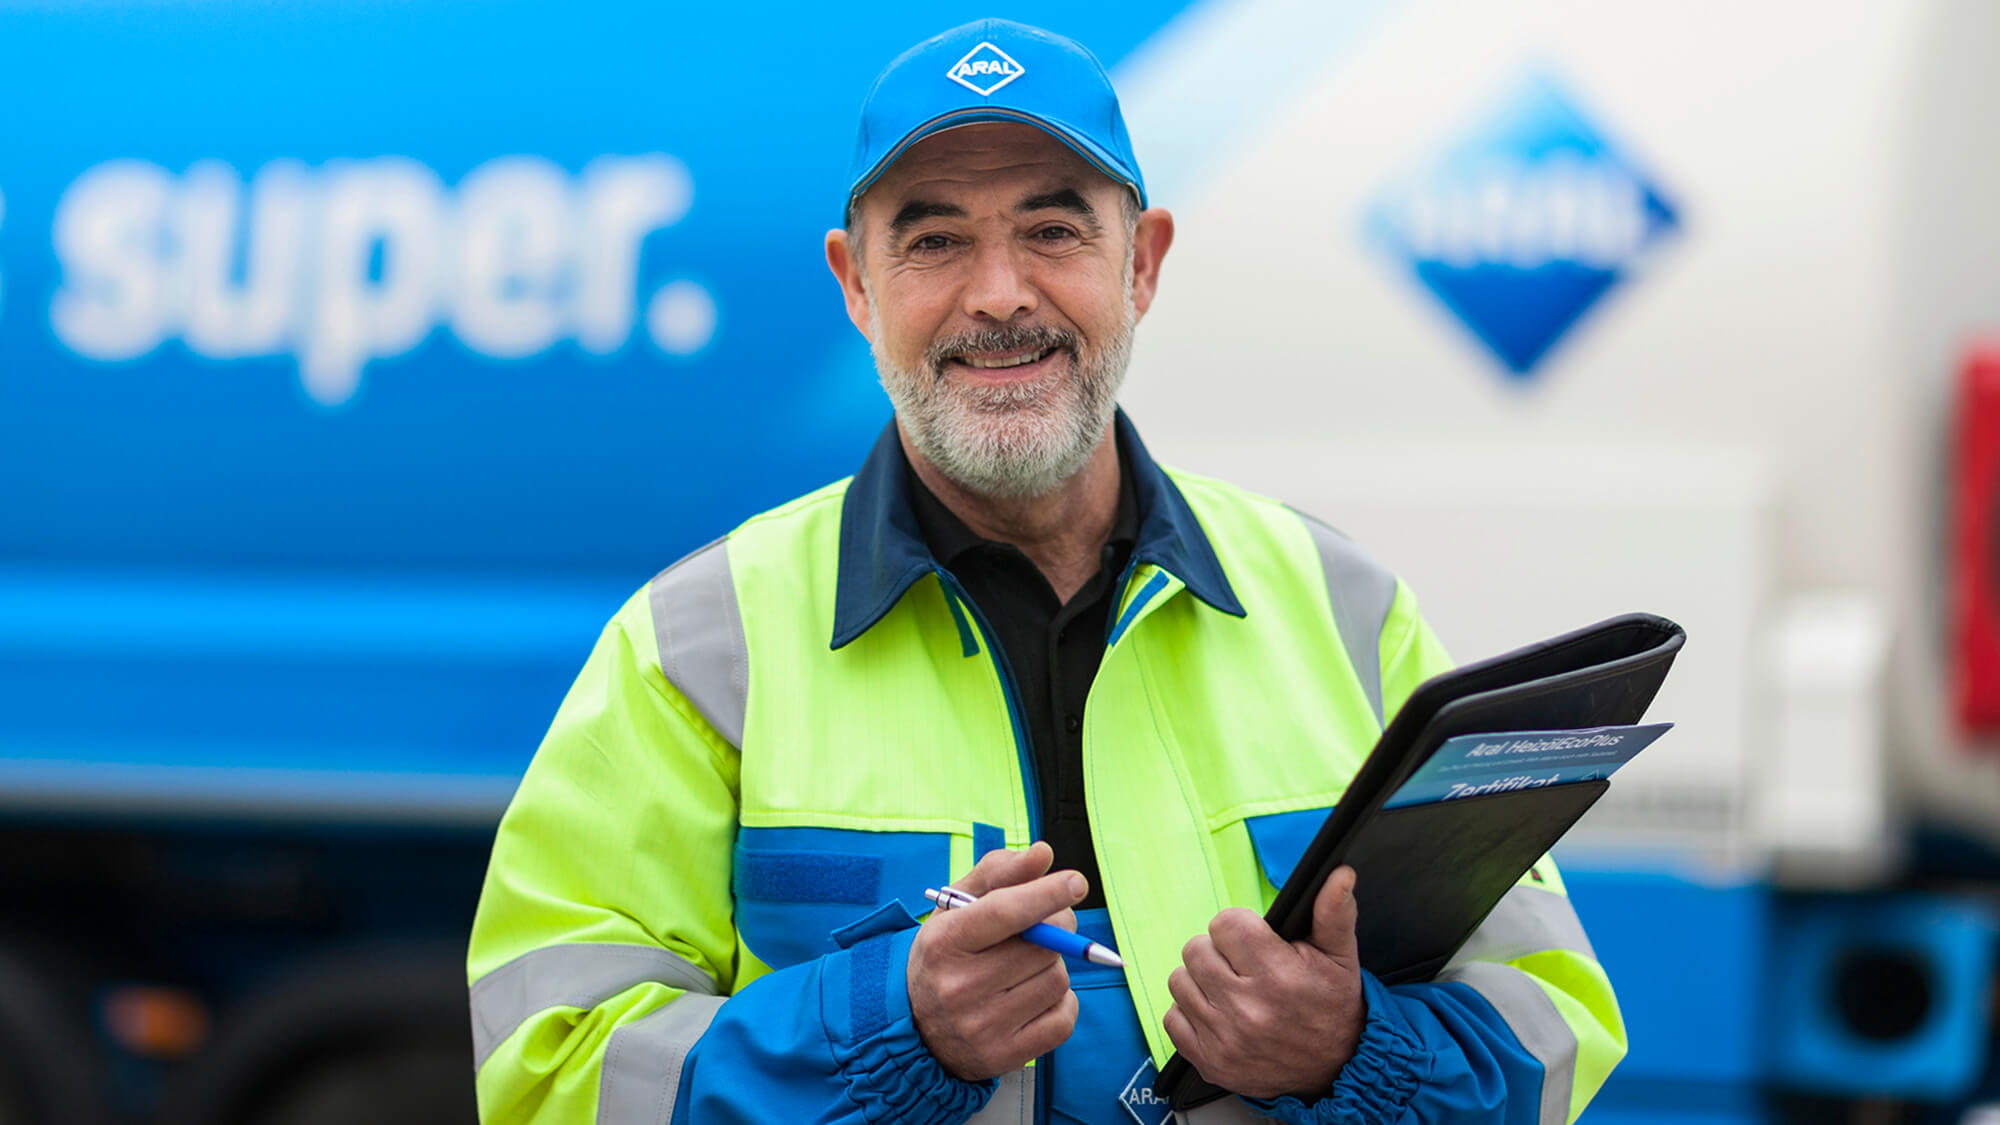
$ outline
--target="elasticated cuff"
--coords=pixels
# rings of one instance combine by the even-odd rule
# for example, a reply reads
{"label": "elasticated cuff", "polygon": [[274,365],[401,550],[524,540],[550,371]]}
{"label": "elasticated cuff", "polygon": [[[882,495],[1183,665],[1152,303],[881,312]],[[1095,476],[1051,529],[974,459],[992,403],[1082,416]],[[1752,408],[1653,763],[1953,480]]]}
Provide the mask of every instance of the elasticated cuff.
{"label": "elasticated cuff", "polygon": [[905,1018],[892,1023],[859,1045],[854,1055],[842,1063],[841,1071],[848,1084],[848,1092],[871,1125],[908,1122],[914,1125],[939,1125],[962,1122],[981,1110],[998,1087],[997,1080],[967,1082],[951,1077],[925,1048],[911,1019]]}
{"label": "elasticated cuff", "polygon": [[907,990],[907,961],[915,930],[907,929],[868,937],[827,958],[830,967],[843,960],[845,973],[829,973],[829,980],[846,977],[845,1020],[830,1009],[828,1023],[835,1060],[855,1114],[842,1116],[844,1121],[872,1125],[946,1125],[961,1122],[981,1110],[997,1089],[998,1081],[968,1082],[950,1076],[923,1044],[910,1011]]}
{"label": "elasticated cuff", "polygon": [[1243,1099],[1264,1113],[1295,1125],[1388,1125],[1400,1117],[1432,1065],[1432,1056],[1414,1032],[1401,1020],[1394,998],[1374,975],[1363,970],[1362,975],[1368,1015],[1354,1056],[1346,1063],[1328,1095],[1308,1104],[1291,1095],[1272,1099]]}

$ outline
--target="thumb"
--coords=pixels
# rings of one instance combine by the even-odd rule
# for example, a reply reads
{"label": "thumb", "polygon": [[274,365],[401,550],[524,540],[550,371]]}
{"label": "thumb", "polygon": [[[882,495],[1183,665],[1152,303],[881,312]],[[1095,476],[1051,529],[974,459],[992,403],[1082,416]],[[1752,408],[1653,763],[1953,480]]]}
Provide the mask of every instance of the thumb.
{"label": "thumb", "polygon": [[983,856],[968,873],[952,885],[976,896],[982,896],[998,888],[1019,885],[1036,879],[1048,872],[1053,862],[1053,848],[1044,841],[1036,841],[1027,849],[1020,851],[996,849]]}
{"label": "thumb", "polygon": [[1358,967],[1359,959],[1356,931],[1358,909],[1354,893],[1357,877],[1353,868],[1343,865],[1329,876],[1315,899],[1310,944],[1329,957],[1351,967]]}
{"label": "thumb", "polygon": [[952,911],[957,917],[956,942],[965,949],[980,950],[1014,938],[1030,926],[1063,912],[1084,898],[1087,885],[1084,877],[1072,870],[1044,876],[1024,884],[998,888],[975,903]]}

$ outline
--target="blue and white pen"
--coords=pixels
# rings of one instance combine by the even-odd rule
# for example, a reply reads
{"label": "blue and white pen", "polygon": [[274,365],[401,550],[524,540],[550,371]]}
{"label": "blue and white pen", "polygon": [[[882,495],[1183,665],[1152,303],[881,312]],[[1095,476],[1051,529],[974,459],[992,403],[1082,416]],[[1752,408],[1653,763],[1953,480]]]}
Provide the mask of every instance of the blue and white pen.
{"label": "blue and white pen", "polygon": [[[1122,969],[1125,965],[1119,955],[1102,944],[1043,922],[1037,922],[1019,935],[1025,941],[1067,956]],[[976,896],[953,887],[925,890],[924,895],[941,910],[965,906],[977,901]]]}

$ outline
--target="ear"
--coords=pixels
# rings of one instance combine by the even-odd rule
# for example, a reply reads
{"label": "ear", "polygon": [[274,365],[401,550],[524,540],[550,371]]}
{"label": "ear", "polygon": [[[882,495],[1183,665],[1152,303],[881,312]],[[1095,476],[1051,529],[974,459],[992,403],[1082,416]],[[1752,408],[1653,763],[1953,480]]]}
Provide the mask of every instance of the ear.
{"label": "ear", "polygon": [[1143,318],[1156,294],[1161,264],[1173,241],[1175,228],[1172,215],[1165,208],[1151,208],[1141,213],[1133,233],[1133,303],[1137,317]]}
{"label": "ear", "polygon": [[861,262],[846,230],[836,228],[826,232],[825,249],[827,264],[842,289],[846,310],[850,320],[865,338],[869,335],[869,296],[864,288]]}

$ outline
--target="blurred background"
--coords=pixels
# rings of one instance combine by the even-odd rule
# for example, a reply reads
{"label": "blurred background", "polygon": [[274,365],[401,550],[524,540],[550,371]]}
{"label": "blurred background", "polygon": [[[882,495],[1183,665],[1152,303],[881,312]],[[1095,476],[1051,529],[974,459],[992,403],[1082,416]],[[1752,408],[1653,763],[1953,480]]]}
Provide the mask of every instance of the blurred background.
{"label": "blurred background", "polygon": [[1692,640],[1651,717],[1679,722],[1563,845],[1572,894],[1625,1005],[1632,1051],[1584,1119],[1600,1125],[1796,1122],[2000,1123],[2000,1046],[1992,1027],[2000,888],[2000,113],[2000,6],[1981,0],[1690,2],[1290,0],[745,5],[17,0],[0,6],[0,1120],[286,1124],[472,1120],[462,953],[494,823],[603,620],[655,571],[754,512],[853,471],[889,410],[823,265],[865,89],[895,52],[962,19],[1000,13],[1081,38],[1112,69],[1152,195],[1180,224],[1124,399],[1160,459],[1274,494],[1343,528],[1402,574],[1461,660],[1631,609],[1677,618]]}

